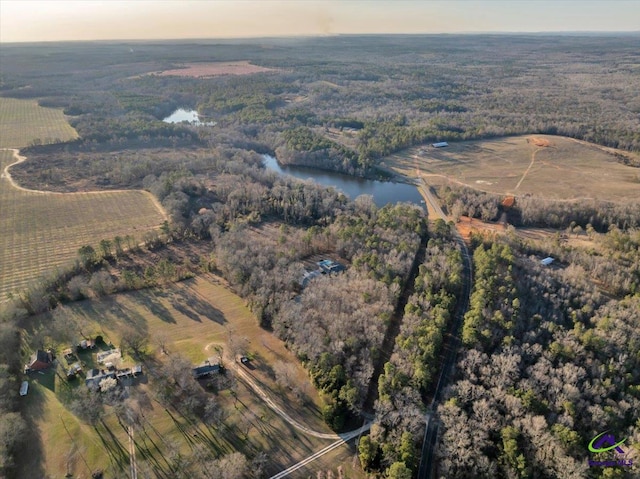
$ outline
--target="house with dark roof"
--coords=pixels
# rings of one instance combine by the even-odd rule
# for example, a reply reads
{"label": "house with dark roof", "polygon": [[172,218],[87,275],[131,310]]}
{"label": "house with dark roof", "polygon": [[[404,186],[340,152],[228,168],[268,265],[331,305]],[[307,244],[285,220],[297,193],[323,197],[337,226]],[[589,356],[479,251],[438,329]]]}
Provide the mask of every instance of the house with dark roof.
{"label": "house with dark roof", "polygon": [[25,371],[38,371],[43,370],[48,368],[52,365],[53,359],[53,354],[49,351],[37,350],[30,358],[29,363],[25,367]]}
{"label": "house with dark roof", "polygon": [[337,262],[327,259],[326,259],[317,263],[319,270],[322,274],[327,274],[336,273],[346,270],[345,266]]}
{"label": "house with dark roof", "polygon": [[215,373],[220,373],[221,369],[220,364],[211,364],[205,361],[205,363],[196,367],[192,369],[192,374],[195,379],[200,379],[209,376],[213,375]]}

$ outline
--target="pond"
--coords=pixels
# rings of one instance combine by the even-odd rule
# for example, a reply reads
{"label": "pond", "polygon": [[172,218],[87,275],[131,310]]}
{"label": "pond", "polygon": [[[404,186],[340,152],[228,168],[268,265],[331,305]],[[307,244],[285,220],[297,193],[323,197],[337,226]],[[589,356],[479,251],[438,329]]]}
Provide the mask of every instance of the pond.
{"label": "pond", "polygon": [[187,122],[192,125],[197,126],[212,126],[216,125],[216,122],[208,122],[200,121],[199,113],[195,110],[189,110],[181,108],[176,110],[170,115],[162,120],[163,122],[170,123],[178,123]]}
{"label": "pond", "polygon": [[326,171],[308,167],[294,166],[281,166],[273,156],[263,155],[265,168],[304,180],[311,179],[324,186],[334,187],[353,199],[361,195],[371,195],[376,205],[381,207],[389,203],[408,202],[420,205],[424,204],[423,199],[415,186],[402,183],[387,182],[364,179],[334,172]]}

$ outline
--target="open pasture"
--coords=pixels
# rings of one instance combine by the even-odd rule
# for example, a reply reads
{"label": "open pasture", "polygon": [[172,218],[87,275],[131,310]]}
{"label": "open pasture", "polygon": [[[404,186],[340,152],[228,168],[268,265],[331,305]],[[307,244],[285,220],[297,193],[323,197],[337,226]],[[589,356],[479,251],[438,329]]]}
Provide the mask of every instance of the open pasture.
{"label": "open pasture", "polygon": [[[142,383],[131,387],[129,404],[142,411],[145,420],[135,428],[136,456],[139,472],[153,470],[157,477],[171,477],[167,461],[176,450],[189,457],[194,454],[194,448],[203,446],[220,455],[238,450],[250,457],[263,450],[268,454],[266,473],[274,474],[332,443],[333,439],[316,438],[297,429],[273,411],[251,387],[234,372],[240,367],[293,419],[316,431],[331,433],[321,418],[318,397],[304,369],[281,341],[259,327],[257,320],[244,304],[243,300],[232,292],[222,278],[207,274],[163,289],[158,288],[115,295],[98,300],[88,300],[65,306],[58,311],[33,318],[27,328],[27,334],[51,323],[51,314],[63,317],[89,334],[101,334],[119,346],[127,327],[146,333],[149,339],[143,364],[146,379]],[[102,468],[114,478],[128,470],[127,437],[112,408],[107,408],[104,420],[94,429],[82,423],[68,411],[63,401],[67,382],[57,375],[53,381],[45,381],[43,376],[35,374],[26,405],[26,415],[33,418],[33,431],[40,431],[38,444],[41,469],[63,477],[67,467],[75,471],[74,477],[87,477],[90,470]],[[167,408],[155,399],[153,379],[160,368],[178,354],[196,364],[207,358],[215,359],[222,354],[228,377],[235,377],[236,381],[221,387],[214,399],[224,412],[222,423],[216,426],[207,426],[200,421],[183,416],[179,410]],[[296,383],[306,391],[307,398],[303,404],[295,400],[290,392],[274,382],[274,366],[278,361],[289,364]],[[252,359],[250,366],[241,366],[232,359],[233,344],[241,341],[246,343],[245,351]],[[352,447],[343,445],[330,456],[339,461],[352,459]],[[25,465],[24,477],[37,477],[37,460]],[[316,467],[338,467],[338,463],[330,464],[320,461]],[[82,445],[70,459],[69,451],[75,451],[74,444]],[[130,364],[134,360],[125,352],[124,360]],[[125,453],[120,465],[118,452],[123,449]],[[160,339],[167,353],[161,352]]]}
{"label": "open pasture", "polygon": [[77,132],[67,121],[61,110],[39,106],[35,100],[24,100],[9,98],[0,98],[0,148],[19,148],[29,146],[36,143],[41,144],[57,143],[72,140],[78,137]]}
{"label": "open pasture", "polygon": [[66,194],[26,190],[16,187],[10,180],[8,165],[17,160],[11,150],[0,150],[0,212],[0,301],[12,290],[24,287],[55,267],[67,264],[75,258],[80,247],[88,244],[97,247],[100,240],[129,235],[139,238],[147,231],[161,224],[165,217],[150,194],[142,191],[121,191],[72,193]]}
{"label": "open pasture", "polygon": [[455,142],[444,148],[435,148],[429,145],[411,148],[384,158],[382,166],[409,177],[423,177],[430,185],[451,182],[465,185],[481,191],[519,196],[529,194],[554,199],[571,199],[588,198],[617,201],[640,197],[640,169],[618,163],[615,153],[637,158],[637,154],[619,151],[564,137],[545,135],[527,135],[486,140]]}

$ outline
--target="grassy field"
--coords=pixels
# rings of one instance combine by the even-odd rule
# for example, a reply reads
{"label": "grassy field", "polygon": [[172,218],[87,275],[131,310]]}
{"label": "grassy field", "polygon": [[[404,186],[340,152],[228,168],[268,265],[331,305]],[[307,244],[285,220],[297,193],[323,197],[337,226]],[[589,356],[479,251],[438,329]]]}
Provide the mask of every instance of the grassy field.
{"label": "grassy field", "polygon": [[[148,334],[150,338],[144,365],[148,380],[131,388],[131,398],[143,405],[145,421],[136,433],[136,457],[140,470],[152,470],[157,478],[169,470],[165,460],[177,449],[188,458],[199,443],[222,454],[238,450],[250,456],[259,451],[268,452],[268,474],[274,474],[330,444],[333,440],[311,437],[292,427],[276,414],[241,380],[237,380],[236,399],[230,390],[223,388],[216,396],[218,403],[229,415],[216,430],[182,416],[179,412],[165,408],[153,398],[153,370],[178,353],[197,363],[208,357],[217,357],[221,350],[231,376],[237,366],[230,357],[229,339],[247,339],[247,353],[253,358],[249,374],[290,416],[316,431],[329,432],[320,415],[319,400],[303,368],[279,340],[259,327],[254,316],[220,278],[209,275],[185,281],[169,288],[140,291],[72,304],[55,313],[82,325],[83,331],[100,333],[119,346],[122,328],[133,327]],[[120,447],[127,449],[128,439],[112,410],[108,410],[104,423],[94,428],[80,422],[68,412],[64,404],[66,381],[48,371],[47,375],[32,374],[32,383],[24,413],[34,422],[31,430],[40,432],[34,440],[41,460],[25,465],[20,477],[37,477],[44,470],[53,477],[62,477],[70,466],[76,477],[89,477],[89,471],[99,468],[109,472],[109,477],[122,477],[128,471],[126,461],[117,461]],[[297,384],[306,385],[308,397],[304,404],[297,403],[290,392],[275,385],[273,367],[277,360],[294,365]],[[314,465],[305,468],[305,472],[332,469],[337,478],[340,463],[351,478],[361,477],[352,467],[353,448],[345,445]],[[51,321],[50,315],[41,315],[25,328],[27,337]],[[162,354],[155,338],[166,337],[167,355]],[[125,364],[133,362],[132,358],[124,357]]]}
{"label": "grassy field", "polygon": [[475,189],[494,193],[520,195],[530,194],[556,199],[590,198],[617,201],[640,197],[640,169],[626,166],[618,162],[615,153],[637,158],[637,154],[619,151],[568,138],[544,135],[500,138],[491,140],[452,142],[449,147],[436,149],[430,146],[415,147],[387,157],[381,162],[382,166],[409,177],[421,176],[430,184],[440,184],[450,182],[466,185]]}
{"label": "grassy field", "polygon": [[23,100],[8,98],[0,98],[0,148],[20,148],[31,145],[37,142],[41,144],[56,143],[74,139],[78,136],[76,132],[67,121],[62,111],[56,109],[40,107],[35,100]]}
{"label": "grassy field", "polygon": [[9,180],[5,168],[16,160],[11,150],[0,150],[0,212],[0,300],[4,299],[9,291],[24,287],[45,273],[70,262],[76,257],[78,248],[87,244],[95,246],[102,240],[130,234],[139,238],[147,231],[162,223],[164,216],[149,193],[141,191],[121,191],[65,194],[22,190],[13,186]]}

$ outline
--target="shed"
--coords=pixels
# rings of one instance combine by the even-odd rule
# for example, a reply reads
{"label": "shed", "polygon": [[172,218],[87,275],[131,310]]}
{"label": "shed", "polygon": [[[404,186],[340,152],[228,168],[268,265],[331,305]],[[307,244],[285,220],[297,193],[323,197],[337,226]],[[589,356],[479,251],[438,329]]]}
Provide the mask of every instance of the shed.
{"label": "shed", "polygon": [[548,266],[552,264],[555,260],[555,259],[551,257],[548,257],[541,260],[541,264],[544,266]]}
{"label": "shed", "polygon": [[28,381],[24,381],[21,383],[20,392],[20,396],[26,396],[28,393],[29,385]]}
{"label": "shed", "polygon": [[67,379],[71,379],[75,378],[78,373],[82,371],[82,367],[81,367],[80,363],[75,363],[68,369],[67,374]]}
{"label": "shed", "polygon": [[437,142],[432,144],[432,147],[436,148],[440,148],[447,147],[450,145],[446,142]]}

